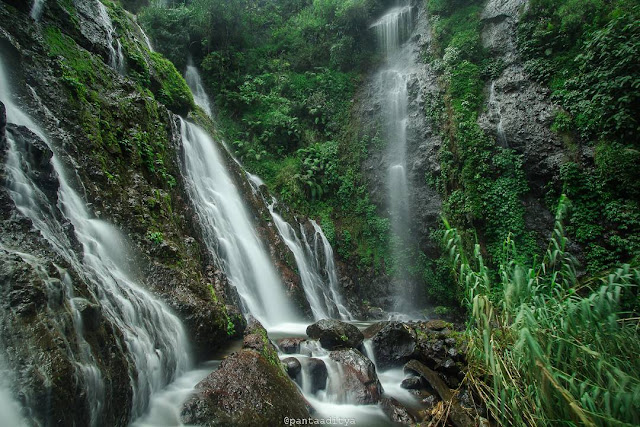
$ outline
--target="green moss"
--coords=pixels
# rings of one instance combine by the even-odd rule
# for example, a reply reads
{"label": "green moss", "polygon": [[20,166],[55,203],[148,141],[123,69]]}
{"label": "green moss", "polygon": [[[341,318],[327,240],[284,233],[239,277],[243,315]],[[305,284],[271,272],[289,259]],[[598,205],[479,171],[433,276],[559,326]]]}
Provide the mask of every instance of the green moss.
{"label": "green moss", "polygon": [[[442,172],[440,177],[429,178],[444,196],[443,211],[452,223],[464,230],[467,245],[479,238],[489,254],[491,261],[496,262],[504,257],[502,241],[509,235],[517,241],[523,258],[531,256],[536,248],[534,236],[525,226],[522,198],[528,191],[527,181],[522,168],[522,158],[513,151],[502,147],[481,129],[477,121],[479,113],[484,105],[484,88],[493,73],[489,58],[481,45],[480,34],[482,27],[480,18],[481,2],[469,0],[457,0],[456,7],[440,2],[429,5],[434,14],[431,18],[434,41],[432,45],[431,60],[440,64],[441,77],[440,81],[446,92],[444,108],[433,102],[426,104],[426,114],[440,125],[444,141],[440,155]],[[440,268],[434,265],[427,273],[432,281],[435,276],[444,263],[440,261]],[[451,276],[440,274],[441,285],[451,284]],[[456,294],[452,285],[448,292],[443,293],[450,298]]]}
{"label": "green moss", "polygon": [[160,54],[152,52],[149,55],[152,67],[156,75],[157,81],[156,88],[152,83],[152,90],[157,99],[171,110],[181,115],[185,115],[194,108],[194,103],[192,94],[185,80],[176,69],[174,65]]}

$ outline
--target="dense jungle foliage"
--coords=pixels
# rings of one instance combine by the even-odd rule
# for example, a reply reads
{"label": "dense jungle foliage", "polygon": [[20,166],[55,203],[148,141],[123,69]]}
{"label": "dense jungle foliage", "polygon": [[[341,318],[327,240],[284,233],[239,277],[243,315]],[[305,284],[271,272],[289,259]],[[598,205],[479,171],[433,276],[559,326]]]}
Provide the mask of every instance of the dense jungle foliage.
{"label": "dense jungle foliage", "polygon": [[[216,101],[216,116],[236,154],[249,170],[261,176],[276,195],[300,213],[320,218],[327,235],[344,258],[351,257],[361,267],[374,267],[380,272],[392,272],[395,264],[389,248],[389,221],[369,200],[360,166],[369,146],[381,141],[359,140],[350,119],[354,94],[364,77],[380,60],[369,24],[395,2],[379,0],[287,0],[270,2],[197,0],[162,2],[142,9],[139,19],[154,40],[155,47],[183,70],[189,60],[201,67],[207,88]],[[531,75],[552,90],[552,99],[561,106],[552,129],[563,139],[571,156],[565,160],[560,178],[546,187],[546,205],[552,212],[561,193],[573,200],[568,220],[568,234],[584,247],[584,267],[590,274],[605,271],[623,261],[633,261],[640,251],[637,165],[638,57],[638,8],[636,0],[605,2],[592,0],[587,8],[580,2],[534,0],[524,13],[519,28],[519,48]],[[425,112],[440,128],[446,143],[440,154],[442,174],[433,181],[445,199],[443,214],[460,229],[469,250],[478,238],[490,264],[496,265],[505,259],[502,242],[508,234],[518,244],[520,260],[531,260],[539,248],[540,237],[526,228],[522,200],[530,190],[519,154],[501,146],[481,129],[476,119],[486,104],[487,83],[501,74],[504,65],[481,46],[483,0],[432,0],[426,2],[432,24],[433,44],[423,56],[440,74],[446,97],[431,102]],[[449,304],[460,297],[448,283],[439,261],[421,274],[429,280],[447,283],[431,296]],[[585,146],[593,155],[584,157]]]}
{"label": "dense jungle foliage", "polygon": [[[518,30],[518,51],[528,76],[550,90],[552,102],[559,106],[551,130],[563,141],[565,154],[558,178],[544,187],[544,201],[549,211],[557,213],[555,230],[546,251],[533,231],[526,228],[523,199],[531,190],[519,152],[502,146],[478,124],[478,117],[486,109],[488,85],[504,71],[505,65],[482,46],[484,0],[426,0],[433,40],[421,57],[437,71],[444,98],[427,101],[424,112],[440,132],[444,142],[440,152],[441,176],[428,177],[443,197],[444,226],[434,236],[442,241],[444,257],[430,261],[430,293],[435,303],[461,304],[470,313],[468,328],[473,368],[465,379],[487,403],[493,417],[505,424],[532,425],[637,425],[640,399],[638,344],[640,225],[639,126],[640,96],[640,7],[636,0],[532,0],[522,9]],[[216,99],[216,115],[236,153],[250,170],[260,175],[280,198],[301,213],[322,218],[322,226],[342,257],[382,272],[394,269],[389,249],[389,222],[370,202],[360,168],[370,146],[381,141],[358,140],[351,119],[354,96],[363,79],[381,60],[367,25],[393,3],[380,0],[285,0],[272,2],[195,0],[144,8],[139,18],[160,50],[182,69],[190,60],[201,67],[208,91]],[[569,241],[575,242],[580,253],[570,254]],[[442,266],[450,254],[449,269]]]}
{"label": "dense jungle foliage", "polygon": [[156,6],[143,9],[139,19],[154,41],[155,47],[183,69],[189,60],[200,66],[207,88],[216,101],[216,115],[232,148],[247,168],[260,176],[279,199],[293,207],[300,213],[321,219],[321,224],[331,242],[336,245],[341,255],[363,268],[375,267],[381,272],[393,265],[388,249],[388,220],[380,215],[369,199],[360,170],[360,164],[371,141],[359,141],[349,122],[354,93],[364,74],[379,60],[373,36],[368,27],[373,19],[392,3],[384,0],[325,0],[321,1],[289,0],[273,2],[197,0],[173,3],[171,8]]}

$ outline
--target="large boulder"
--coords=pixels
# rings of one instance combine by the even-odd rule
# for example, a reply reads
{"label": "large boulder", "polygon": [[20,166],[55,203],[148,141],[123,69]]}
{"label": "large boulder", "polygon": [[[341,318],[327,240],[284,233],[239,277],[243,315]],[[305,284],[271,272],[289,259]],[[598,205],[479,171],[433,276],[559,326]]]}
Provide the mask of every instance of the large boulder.
{"label": "large boulder", "polygon": [[415,353],[417,340],[416,333],[412,328],[405,324],[400,322],[388,322],[372,337],[373,351],[376,363],[379,369],[385,369],[397,366],[401,366],[411,359]]}
{"label": "large boulder", "polygon": [[342,382],[340,385],[340,390],[334,390],[334,392],[338,392],[340,401],[357,404],[370,404],[378,402],[383,392],[382,386],[376,374],[375,367],[371,361],[356,349],[346,349],[331,352],[330,359],[338,363],[339,367],[342,371]]}
{"label": "large boulder", "polygon": [[218,370],[211,374],[196,386],[197,393],[184,404],[181,415],[183,423],[191,425],[211,426],[228,425],[238,426],[281,425],[284,418],[303,419],[309,418],[309,412],[304,399],[296,387],[287,377],[279,364],[274,364],[255,350],[246,349],[231,355],[222,362]]}
{"label": "large boulder", "polygon": [[355,348],[359,346],[364,339],[362,332],[355,326],[338,320],[330,319],[323,319],[309,326],[306,331],[307,335],[313,339],[318,339],[323,347],[330,350],[342,348]]}
{"label": "large boulder", "polygon": [[315,358],[308,358],[307,360],[303,359],[304,369],[306,369],[310,380],[312,384],[309,385],[311,393],[315,393],[320,390],[324,390],[326,387],[328,375],[327,367],[323,360]]}

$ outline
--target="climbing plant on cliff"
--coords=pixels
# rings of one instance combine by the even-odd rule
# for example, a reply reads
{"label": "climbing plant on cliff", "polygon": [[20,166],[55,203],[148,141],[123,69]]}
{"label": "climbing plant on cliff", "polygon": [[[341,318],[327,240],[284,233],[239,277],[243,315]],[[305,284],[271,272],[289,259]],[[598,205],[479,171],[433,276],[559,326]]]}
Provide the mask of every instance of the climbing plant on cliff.
{"label": "climbing plant on cliff", "polygon": [[477,245],[471,258],[464,252],[460,234],[447,224],[447,243],[458,282],[465,294],[465,302],[471,313],[471,321],[467,334],[470,340],[470,354],[479,368],[469,371],[467,378],[487,404],[492,416],[503,424],[532,426],[565,424],[596,425],[637,425],[640,421],[640,369],[638,329],[638,318],[633,318],[621,308],[621,295],[640,286],[640,270],[624,265],[605,274],[581,280],[576,279],[576,259],[568,252],[563,223],[569,205],[562,198],[557,213],[555,229],[548,248],[541,261],[528,264],[517,261],[517,247],[510,237],[505,242],[505,250],[509,255],[496,271],[500,280],[497,284],[491,279],[494,275],[484,261]]}
{"label": "climbing plant on cliff", "polygon": [[550,87],[552,99],[565,109],[559,113],[552,128],[564,141],[572,160],[563,166],[561,177],[564,190],[573,200],[574,208],[567,222],[568,232],[585,247],[586,267],[589,272],[601,271],[622,262],[637,262],[640,254],[640,178],[637,167],[640,157],[638,112],[640,108],[640,3],[636,0],[619,0],[613,1],[533,0],[522,20],[519,33],[519,47],[526,61],[526,69],[538,81]]}
{"label": "climbing plant on cliff", "polygon": [[446,91],[443,117],[436,117],[436,122],[440,122],[444,143],[440,153],[442,171],[439,181],[439,188],[444,197],[444,213],[455,226],[459,227],[467,245],[471,245],[474,238],[479,238],[490,263],[499,262],[505,259],[502,242],[509,233],[522,249],[518,255],[524,259],[530,258],[536,247],[533,233],[526,229],[524,218],[525,212],[521,200],[529,190],[522,166],[521,157],[513,150],[502,147],[489,135],[485,133],[478,123],[478,116],[484,104],[484,89],[491,74],[493,66],[481,44],[481,23],[480,16],[483,2],[476,0],[459,0],[454,3],[438,1],[428,1],[427,7],[431,14],[433,41],[430,51],[424,56],[440,73],[440,83]]}

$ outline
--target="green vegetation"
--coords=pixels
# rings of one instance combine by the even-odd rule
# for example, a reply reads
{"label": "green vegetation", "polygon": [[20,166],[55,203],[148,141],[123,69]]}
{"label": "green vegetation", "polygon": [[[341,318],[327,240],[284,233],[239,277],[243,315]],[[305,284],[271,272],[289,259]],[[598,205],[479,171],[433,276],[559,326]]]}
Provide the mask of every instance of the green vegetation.
{"label": "green vegetation", "polygon": [[[559,1],[533,0],[523,20],[519,36],[520,50],[527,61],[526,66],[531,75],[552,89],[552,99],[563,107],[564,111],[558,114],[552,129],[562,137],[574,158],[562,168],[563,191],[572,199],[573,207],[567,229],[570,235],[585,248],[586,265],[588,272],[595,273],[614,266],[621,262],[637,262],[640,251],[640,177],[637,166],[640,159],[640,146],[638,141],[640,100],[640,6],[636,0],[603,1],[599,0],[580,1],[570,0]],[[593,152],[592,156],[579,156],[583,151]]]}
{"label": "green vegetation", "polygon": [[194,108],[194,103],[192,94],[184,79],[171,62],[158,53],[150,52],[149,57],[153,69],[157,75],[157,79],[160,84],[159,89],[153,91],[156,95],[158,101],[164,104],[170,109],[179,114],[186,115],[190,110]]}
{"label": "green vegetation", "polygon": [[[491,263],[501,263],[508,254],[504,252],[502,243],[509,234],[522,250],[519,255],[523,260],[531,258],[536,249],[535,236],[525,226],[522,198],[529,190],[522,166],[522,157],[512,150],[501,146],[479,127],[478,117],[485,103],[484,88],[500,69],[500,65],[491,60],[481,45],[481,24],[480,15],[484,2],[479,0],[459,0],[454,2],[444,1],[428,1],[433,39],[430,51],[424,53],[424,57],[440,74],[440,83],[445,93],[444,100],[431,100],[425,104],[425,113],[439,128],[444,141],[440,153],[441,175],[431,179],[444,198],[443,213],[459,230],[468,250],[478,240]],[[433,293],[437,303],[454,303],[460,296],[454,285],[445,288]],[[439,283],[448,283],[448,276],[441,272]],[[445,260],[438,260],[440,272]]]}
{"label": "green vegetation", "polygon": [[150,7],[141,10],[140,20],[153,39],[156,48],[182,69],[190,56],[201,69],[208,92],[216,97],[217,117],[227,139],[247,169],[261,177],[276,196],[302,214],[318,218],[339,253],[361,267],[375,266],[380,270],[393,264],[388,253],[388,221],[378,215],[370,200],[359,168],[371,141],[359,139],[350,122],[352,100],[363,75],[378,58],[372,33],[368,29],[369,23],[391,3],[381,0],[291,0],[272,2],[195,0],[190,2],[175,2],[172,8]]}
{"label": "green vegetation", "polygon": [[[504,425],[602,425],[637,425],[640,421],[640,377],[638,318],[632,319],[621,307],[622,294],[636,292],[640,282],[640,270],[625,265],[606,274],[583,281],[577,280],[575,259],[567,252],[567,242],[562,224],[567,204],[561,199],[552,240],[542,261],[529,264],[518,261],[515,242],[509,238],[505,241],[505,251],[508,255],[494,273],[488,268],[477,244],[472,259],[466,256],[461,238],[455,229],[448,228],[447,239],[453,267],[465,296],[464,301],[472,316],[467,333],[470,344],[471,365],[475,367],[467,374],[467,381],[487,404],[492,416]],[[499,282],[493,282],[497,272]]]}

